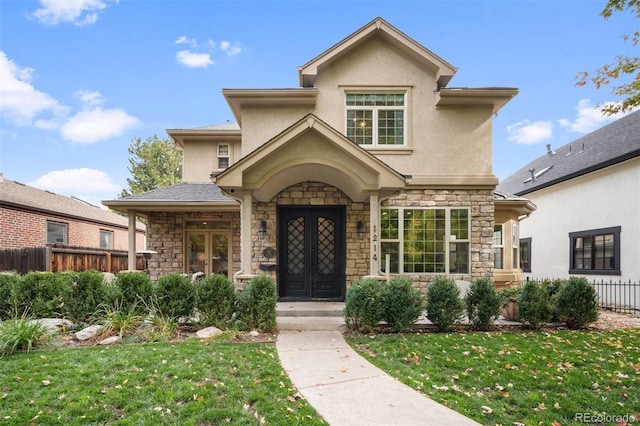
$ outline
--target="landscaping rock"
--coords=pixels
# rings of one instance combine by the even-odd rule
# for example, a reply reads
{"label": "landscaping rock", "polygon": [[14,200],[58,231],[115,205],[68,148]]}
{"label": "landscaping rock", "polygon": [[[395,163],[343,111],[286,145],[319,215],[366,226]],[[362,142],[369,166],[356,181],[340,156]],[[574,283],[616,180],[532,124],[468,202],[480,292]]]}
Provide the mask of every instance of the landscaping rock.
{"label": "landscaping rock", "polygon": [[74,324],[70,320],[57,318],[45,318],[39,319],[33,321],[37,321],[46,328],[49,334],[55,334],[61,331],[62,328],[68,328],[73,327]]}
{"label": "landscaping rock", "polygon": [[111,336],[98,342],[98,345],[110,345],[116,343],[120,340],[120,337],[118,336]]}
{"label": "landscaping rock", "polygon": [[200,330],[196,332],[196,336],[199,338],[209,338],[221,333],[222,331],[219,329],[215,327],[211,326]]}
{"label": "landscaping rock", "polygon": [[103,273],[104,282],[107,283],[112,283],[115,278],[115,274],[108,272],[103,272],[102,275]]}
{"label": "landscaping rock", "polygon": [[257,338],[255,337],[259,337],[260,333],[257,331],[253,330],[248,333],[250,337]]}
{"label": "landscaping rock", "polygon": [[104,326],[100,325],[92,325],[78,332],[74,335],[77,340],[82,341],[88,340],[93,338],[100,334],[104,330]]}

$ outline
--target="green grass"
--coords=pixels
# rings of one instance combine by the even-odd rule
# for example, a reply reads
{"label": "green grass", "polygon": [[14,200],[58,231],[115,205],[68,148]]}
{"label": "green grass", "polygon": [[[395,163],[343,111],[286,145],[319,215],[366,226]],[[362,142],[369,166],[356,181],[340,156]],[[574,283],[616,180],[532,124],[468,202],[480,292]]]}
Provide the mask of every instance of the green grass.
{"label": "green grass", "polygon": [[636,416],[640,418],[640,329],[623,329],[612,331],[561,331],[469,333],[447,334],[432,333],[418,334],[385,334],[347,338],[351,345],[371,362],[408,385],[435,400],[485,425],[561,425],[584,424],[575,414],[619,416]]}
{"label": "green grass", "polygon": [[274,343],[204,342],[191,339],[185,341],[157,343],[43,350],[7,355],[0,359],[0,423],[17,424],[79,425],[94,424],[123,424],[212,425],[225,424],[248,425],[270,424],[289,425],[305,424],[314,425],[326,424],[297,392],[280,366]]}

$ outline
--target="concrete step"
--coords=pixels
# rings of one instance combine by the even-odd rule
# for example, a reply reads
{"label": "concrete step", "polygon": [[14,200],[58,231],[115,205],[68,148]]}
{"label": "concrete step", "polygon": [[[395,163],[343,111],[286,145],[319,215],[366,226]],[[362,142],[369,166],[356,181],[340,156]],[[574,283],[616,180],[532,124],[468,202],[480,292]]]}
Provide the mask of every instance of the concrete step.
{"label": "concrete step", "polygon": [[277,316],[277,328],[280,330],[294,330],[317,331],[337,331],[344,327],[344,319],[341,317],[313,316],[301,316],[297,317],[291,316]]}
{"label": "concrete step", "polygon": [[278,302],[276,308],[278,318],[283,317],[334,317],[343,318],[344,302],[317,302],[311,301],[309,302]]}
{"label": "concrete step", "polygon": [[277,328],[282,330],[334,331],[339,330],[344,326],[344,302],[321,302],[309,301],[307,302],[278,302],[276,307],[277,315]]}

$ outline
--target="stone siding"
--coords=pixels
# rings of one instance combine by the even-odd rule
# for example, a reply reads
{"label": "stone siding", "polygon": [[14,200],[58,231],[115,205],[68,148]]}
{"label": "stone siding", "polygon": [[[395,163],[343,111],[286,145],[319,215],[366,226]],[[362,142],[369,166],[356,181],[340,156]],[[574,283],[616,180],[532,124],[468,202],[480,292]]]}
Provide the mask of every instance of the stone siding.
{"label": "stone siding", "polygon": [[[265,272],[260,270],[260,263],[266,261],[261,252],[267,247],[277,248],[276,230],[277,226],[276,210],[278,206],[345,206],[346,212],[346,287],[348,288],[353,281],[369,275],[369,240],[368,236],[369,210],[369,203],[355,203],[339,189],[327,184],[316,182],[304,182],[289,187],[278,194],[275,199],[267,203],[253,203],[253,210],[252,227],[257,231],[263,219],[267,225],[267,236],[262,240],[258,239],[257,232],[252,237],[252,274],[271,274],[275,277],[275,272]],[[359,240],[357,233],[357,221],[362,221],[365,225],[365,236]]]}
{"label": "stone siding", "polygon": [[147,249],[156,251],[149,261],[148,265],[152,280],[156,280],[161,276],[171,273],[185,273],[185,242],[186,234],[185,223],[191,220],[198,221],[223,221],[231,224],[231,240],[232,260],[229,270],[229,279],[233,279],[233,274],[240,269],[241,262],[240,253],[240,212],[157,212],[150,214],[148,218],[147,231],[149,236],[147,240]]}
{"label": "stone siding", "polygon": [[[453,190],[437,189],[410,189],[381,203],[382,208],[391,207],[470,207],[471,232],[470,239],[470,274],[453,274],[447,275],[456,280],[472,281],[481,277],[488,277],[492,280],[493,272],[493,251],[494,205],[493,191],[485,189],[457,189]],[[428,285],[437,274],[402,274],[411,279],[415,287],[425,294]]]}

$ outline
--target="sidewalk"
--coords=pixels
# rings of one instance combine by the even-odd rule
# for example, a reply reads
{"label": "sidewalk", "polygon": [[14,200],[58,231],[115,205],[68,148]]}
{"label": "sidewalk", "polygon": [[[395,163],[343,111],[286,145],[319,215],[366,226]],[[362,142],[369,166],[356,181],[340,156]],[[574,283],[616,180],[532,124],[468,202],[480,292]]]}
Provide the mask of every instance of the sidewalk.
{"label": "sidewalk", "polygon": [[296,388],[326,421],[333,426],[354,426],[359,425],[374,426],[425,425],[450,426],[479,425],[476,422],[428,398],[384,373],[355,352],[344,339],[340,331],[281,331],[277,337],[276,346],[281,364]]}

